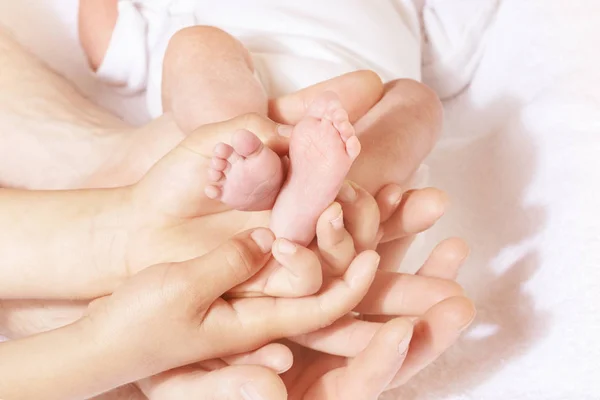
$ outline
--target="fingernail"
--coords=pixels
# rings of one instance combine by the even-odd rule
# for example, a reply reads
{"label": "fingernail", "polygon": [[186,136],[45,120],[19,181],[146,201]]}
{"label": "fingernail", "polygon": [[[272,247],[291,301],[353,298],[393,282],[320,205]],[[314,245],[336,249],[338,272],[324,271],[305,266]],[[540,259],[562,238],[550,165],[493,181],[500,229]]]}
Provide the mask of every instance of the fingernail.
{"label": "fingernail", "polygon": [[346,203],[351,203],[356,200],[357,196],[357,195],[356,191],[348,181],[346,181],[343,185],[339,192],[338,197],[338,199]]}
{"label": "fingernail", "polygon": [[398,346],[398,351],[400,354],[402,356],[406,355],[408,351],[412,336],[413,335],[406,335],[401,341]]}
{"label": "fingernail", "polygon": [[278,125],[277,129],[278,133],[280,136],[289,137],[291,136],[293,129],[293,127],[288,125]]}
{"label": "fingernail", "polygon": [[459,332],[461,333],[471,326],[476,317],[477,313],[475,309],[473,309],[473,312],[471,317],[467,323],[463,326],[460,328]]}
{"label": "fingernail", "polygon": [[250,235],[253,240],[258,246],[264,254],[269,253],[271,250],[274,240],[274,238],[271,232],[265,229],[257,229]]}
{"label": "fingernail", "polygon": [[[360,284],[358,283],[367,280],[372,274],[372,268],[364,268],[359,271],[350,281],[350,287],[356,287]],[[380,260],[380,256],[373,251],[370,255],[373,259],[372,261],[374,265],[374,269],[378,268]]]}
{"label": "fingernail", "polygon": [[278,239],[277,248],[280,253],[285,254],[294,254],[297,250],[297,246],[289,240],[281,238],[283,239]]}
{"label": "fingernail", "polygon": [[376,244],[379,244],[381,241],[384,235],[384,231],[383,227],[380,227],[377,234],[376,239]]}
{"label": "fingernail", "polygon": [[403,192],[401,190],[396,193],[394,193],[391,197],[390,195],[390,199],[392,206],[398,206],[400,203],[402,199]]}
{"label": "fingernail", "polygon": [[330,223],[335,230],[339,230],[343,229],[344,225],[343,216],[343,212],[340,208],[340,212],[338,216],[330,220]]}
{"label": "fingernail", "polygon": [[259,394],[259,393],[255,387],[250,383],[245,383],[245,384],[241,386],[240,391],[241,395],[244,400],[265,400],[265,398]]}

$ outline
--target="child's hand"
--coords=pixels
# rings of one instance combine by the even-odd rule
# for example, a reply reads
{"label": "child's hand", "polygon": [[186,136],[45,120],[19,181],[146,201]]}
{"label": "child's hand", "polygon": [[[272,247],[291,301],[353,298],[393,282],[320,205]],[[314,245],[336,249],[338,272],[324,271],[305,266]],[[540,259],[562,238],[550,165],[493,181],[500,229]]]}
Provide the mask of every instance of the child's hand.
{"label": "child's hand", "polygon": [[306,333],[329,325],[355,307],[365,295],[376,272],[379,258],[374,251],[366,251],[353,258],[343,276],[329,280],[317,295],[296,299],[253,298],[228,300],[220,298],[226,291],[256,274],[270,257],[271,246],[275,249],[273,255],[286,268],[296,269],[304,265],[320,264],[316,253],[297,245],[294,252],[286,252],[284,242],[276,241],[270,231],[260,228],[239,234],[203,257],[180,263],[163,264],[147,268],[126,282],[110,296],[90,305],[88,321],[101,340],[112,342],[123,365],[124,383],[179,366],[199,361],[252,350],[276,339]]}

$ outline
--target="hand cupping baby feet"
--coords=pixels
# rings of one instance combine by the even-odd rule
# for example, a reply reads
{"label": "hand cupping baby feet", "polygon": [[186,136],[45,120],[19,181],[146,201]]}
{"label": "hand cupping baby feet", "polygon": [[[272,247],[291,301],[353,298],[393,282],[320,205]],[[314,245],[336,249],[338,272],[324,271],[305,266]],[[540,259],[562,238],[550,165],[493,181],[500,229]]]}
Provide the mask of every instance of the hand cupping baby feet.
{"label": "hand cupping baby feet", "polygon": [[[282,256],[296,251],[296,244],[308,245],[314,238],[319,217],[336,197],[353,162],[360,152],[360,144],[337,95],[327,91],[316,98],[308,108],[305,117],[290,131],[289,154],[289,166],[285,183],[283,177],[284,164],[280,158],[251,132],[242,130],[234,134],[231,145],[220,143],[216,145],[208,174],[211,183],[205,189],[206,195],[239,210],[263,210],[272,208],[270,227],[278,238],[274,251]],[[302,296],[314,293],[320,288],[322,272],[318,266],[303,268],[295,272],[284,269],[273,259],[259,275],[233,292],[243,295],[258,294],[274,296]]]}

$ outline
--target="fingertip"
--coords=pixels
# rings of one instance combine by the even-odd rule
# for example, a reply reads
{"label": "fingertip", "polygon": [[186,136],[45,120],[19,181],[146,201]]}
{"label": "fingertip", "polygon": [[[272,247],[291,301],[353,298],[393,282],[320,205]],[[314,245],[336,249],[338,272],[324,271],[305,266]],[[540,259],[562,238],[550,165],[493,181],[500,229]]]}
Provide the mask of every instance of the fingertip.
{"label": "fingertip", "polygon": [[291,255],[296,253],[298,249],[297,245],[294,243],[284,238],[280,238],[275,241],[275,246],[273,246],[273,251],[275,251],[283,255]]}
{"label": "fingertip", "polygon": [[346,150],[349,157],[353,160],[357,158],[361,151],[361,145],[359,140],[358,137],[354,135],[349,138],[346,142]]}
{"label": "fingertip", "polygon": [[459,270],[469,255],[470,249],[466,242],[459,238],[450,238],[442,241],[435,247],[426,261],[417,273],[418,275],[434,277],[453,280],[456,279]]}
{"label": "fingertip", "polygon": [[[272,371],[266,368],[253,366],[239,367],[245,369],[244,374],[246,382],[242,383],[239,387],[239,393],[242,400],[279,400],[287,398],[287,390],[282,380]],[[232,382],[226,383],[225,380],[222,384],[229,386]]]}
{"label": "fingertip", "polygon": [[323,212],[319,218],[318,222],[318,226],[325,228],[333,227],[335,229],[339,229],[343,228],[343,213],[341,205],[337,202],[334,202]]}
{"label": "fingertip", "polygon": [[374,277],[380,262],[380,257],[378,253],[372,250],[366,250],[358,255],[351,264],[346,273],[346,275],[351,275],[345,277],[349,279],[350,286],[355,287],[360,287],[364,284],[370,285]]}
{"label": "fingertip", "polygon": [[427,197],[423,197],[424,202],[423,206],[426,211],[432,220],[436,220],[436,221],[442,217],[446,211],[450,201],[448,196],[445,192],[441,190],[436,188],[431,187],[429,188],[422,189],[422,194]]}
{"label": "fingertip", "polygon": [[401,232],[404,234],[415,234],[426,230],[432,226],[444,215],[448,201],[445,192],[435,188],[428,188],[409,191],[404,194],[401,204],[394,215],[390,220],[390,223],[398,224]]}
{"label": "fingertip", "polygon": [[396,184],[390,184],[382,188],[376,196],[376,201],[379,207],[380,211],[380,222],[384,222],[388,220],[398,208],[402,200],[402,197],[404,193],[402,187]]}
{"label": "fingertip", "polygon": [[403,357],[407,353],[413,334],[414,326],[413,322],[406,318],[396,318],[386,323],[382,329],[386,329],[384,336],[384,340],[388,341],[390,346],[389,347],[395,346]]}
{"label": "fingertip", "polygon": [[458,296],[448,299],[448,303],[454,308],[454,312],[448,314],[448,319],[452,321],[454,325],[458,327],[461,332],[468,328],[472,323],[475,319],[477,314],[477,310],[472,300],[465,296]]}
{"label": "fingertip", "polygon": [[431,310],[426,313],[426,319],[438,321],[439,325],[443,326],[447,329],[452,329],[458,332],[461,332],[470,326],[473,321],[476,317],[477,312],[474,304],[470,299],[465,296],[455,296],[442,301],[434,306]]}
{"label": "fingertip", "polygon": [[[275,297],[301,297],[311,295],[319,291],[323,282],[323,278],[322,267],[318,256],[312,251],[307,248],[291,242],[289,240],[278,238],[274,244],[272,253],[274,260],[279,266],[269,277],[264,290],[265,294]],[[293,245],[294,249],[290,249]]]}
{"label": "fingertip", "polygon": [[272,247],[275,240],[275,236],[269,229],[263,228],[257,228],[251,232],[250,237],[259,248],[263,254],[267,254],[267,253],[271,252]]}
{"label": "fingertip", "polygon": [[440,257],[442,257],[446,262],[454,264],[461,264],[469,257],[470,253],[470,248],[466,241],[460,238],[456,237],[452,237],[445,240],[440,243],[434,250],[440,252]]}

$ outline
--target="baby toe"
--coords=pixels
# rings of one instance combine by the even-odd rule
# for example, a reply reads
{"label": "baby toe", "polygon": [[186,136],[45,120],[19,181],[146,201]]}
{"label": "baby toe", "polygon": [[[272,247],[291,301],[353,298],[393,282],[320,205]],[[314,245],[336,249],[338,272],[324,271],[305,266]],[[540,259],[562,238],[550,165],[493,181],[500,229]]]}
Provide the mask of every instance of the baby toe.
{"label": "baby toe", "polygon": [[208,172],[208,179],[212,182],[218,182],[222,180],[225,177],[223,172],[211,168]]}
{"label": "baby toe", "polygon": [[205,188],[204,192],[207,197],[211,199],[218,199],[221,197],[222,193],[221,188],[218,187],[213,185],[210,185]]}
{"label": "baby toe", "polygon": [[230,164],[228,160],[223,159],[215,157],[212,157],[210,165],[211,169],[218,171],[225,171],[229,169],[230,168]]}
{"label": "baby toe", "polygon": [[232,142],[233,148],[240,156],[247,157],[257,152],[261,149],[263,144],[259,138],[253,133],[247,130],[240,130],[235,132],[232,138]]}
{"label": "baby toe", "polygon": [[215,147],[213,151],[214,156],[218,157],[219,158],[226,159],[230,157],[233,152],[233,147],[227,144],[223,143],[218,143]]}
{"label": "baby toe", "polygon": [[361,149],[361,145],[360,142],[356,136],[351,136],[346,142],[346,151],[349,157],[353,160],[357,158],[360,153]]}

